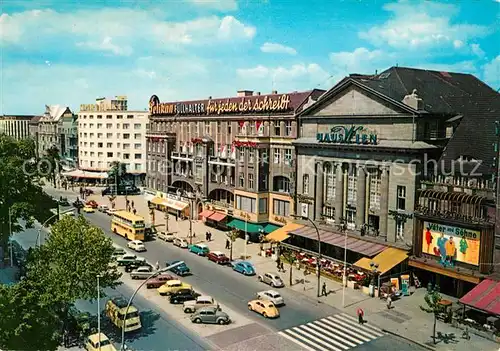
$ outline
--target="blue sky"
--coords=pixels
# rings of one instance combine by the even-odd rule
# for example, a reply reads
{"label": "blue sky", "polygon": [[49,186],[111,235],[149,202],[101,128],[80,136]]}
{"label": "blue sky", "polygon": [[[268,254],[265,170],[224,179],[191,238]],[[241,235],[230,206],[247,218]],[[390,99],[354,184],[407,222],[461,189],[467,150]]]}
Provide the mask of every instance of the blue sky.
{"label": "blue sky", "polygon": [[157,94],[162,101],[169,101],[231,96],[238,90],[245,89],[269,93],[274,89],[283,92],[330,87],[349,73],[376,73],[395,65],[472,73],[496,89],[500,88],[500,0],[432,2],[361,0],[330,1],[256,0],[231,0],[209,1],[199,0],[73,1],[62,0],[26,1],[4,0],[1,5],[0,30],[1,69],[0,114],[42,114],[45,104],[64,104],[76,110],[81,103],[92,103],[96,97],[122,95],[129,96],[129,108],[144,110],[151,94]]}

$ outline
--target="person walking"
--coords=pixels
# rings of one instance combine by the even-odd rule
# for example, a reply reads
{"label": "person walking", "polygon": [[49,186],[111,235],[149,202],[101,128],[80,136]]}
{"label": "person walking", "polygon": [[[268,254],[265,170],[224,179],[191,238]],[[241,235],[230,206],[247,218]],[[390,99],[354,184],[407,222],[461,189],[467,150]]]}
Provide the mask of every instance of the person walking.
{"label": "person walking", "polygon": [[285,262],[281,261],[280,266],[280,271],[284,273],[285,271],[284,267],[284,263]]}
{"label": "person walking", "polygon": [[227,238],[226,241],[225,249],[230,249],[230,242]]}
{"label": "person walking", "polygon": [[134,201],[131,202],[131,207],[134,208]]}
{"label": "person walking", "polygon": [[281,260],[279,256],[276,260],[277,268],[278,272],[281,272]]}
{"label": "person walking", "polygon": [[389,309],[390,311],[392,304],[392,300],[390,296],[390,294],[387,298],[386,303],[387,301],[387,309]]}
{"label": "person walking", "polygon": [[357,311],[358,319],[359,324],[363,324],[364,322],[364,318],[363,320],[364,313],[363,309],[359,308]]}
{"label": "person walking", "polygon": [[323,296],[327,296],[328,295],[326,282],[323,282],[321,295]]}
{"label": "person walking", "polygon": [[157,271],[161,268],[160,267],[159,261],[157,261],[155,267]]}

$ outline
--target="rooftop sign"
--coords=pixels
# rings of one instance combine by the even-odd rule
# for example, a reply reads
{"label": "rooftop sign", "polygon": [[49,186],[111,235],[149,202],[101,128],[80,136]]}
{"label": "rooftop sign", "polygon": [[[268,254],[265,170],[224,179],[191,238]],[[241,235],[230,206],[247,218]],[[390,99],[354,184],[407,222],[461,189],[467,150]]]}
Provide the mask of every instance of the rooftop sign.
{"label": "rooftop sign", "polygon": [[336,126],[330,129],[330,133],[317,133],[317,141],[322,143],[339,144],[366,144],[377,145],[377,135],[364,133],[364,126],[353,126],[349,127],[343,126]]}

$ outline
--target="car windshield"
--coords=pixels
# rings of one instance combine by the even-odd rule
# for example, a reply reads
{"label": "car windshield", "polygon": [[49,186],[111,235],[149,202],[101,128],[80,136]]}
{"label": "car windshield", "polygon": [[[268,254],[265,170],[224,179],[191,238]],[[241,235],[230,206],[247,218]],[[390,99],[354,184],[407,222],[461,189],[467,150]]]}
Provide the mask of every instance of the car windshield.
{"label": "car windshield", "polygon": [[[130,312],[127,314],[127,318],[125,319],[129,319],[139,317],[139,313],[136,311],[132,312]],[[123,320],[123,314],[121,313],[117,314],[119,315],[119,319]]]}
{"label": "car windshield", "polygon": [[281,297],[280,294],[275,294],[271,293],[270,296],[274,298],[280,298]]}
{"label": "car windshield", "polygon": [[[102,340],[100,344],[101,347],[106,346],[111,344],[109,340]],[[99,347],[99,345],[97,342],[97,347]]]}

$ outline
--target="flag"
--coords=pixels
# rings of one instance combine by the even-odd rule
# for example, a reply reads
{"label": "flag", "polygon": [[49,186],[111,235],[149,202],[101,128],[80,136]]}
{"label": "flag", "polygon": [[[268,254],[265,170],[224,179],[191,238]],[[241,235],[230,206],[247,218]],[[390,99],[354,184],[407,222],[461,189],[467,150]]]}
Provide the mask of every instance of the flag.
{"label": "flag", "polygon": [[221,157],[226,158],[227,156],[227,145],[223,145],[221,155]]}
{"label": "flag", "polygon": [[233,143],[231,147],[231,158],[234,159],[236,158],[236,149],[234,143]]}
{"label": "flag", "polygon": [[257,121],[255,122],[256,126],[256,131],[257,135],[263,135],[264,133],[264,125],[262,121]]}
{"label": "flag", "polygon": [[241,130],[241,134],[246,134],[246,122],[244,121],[240,121],[238,122]]}

